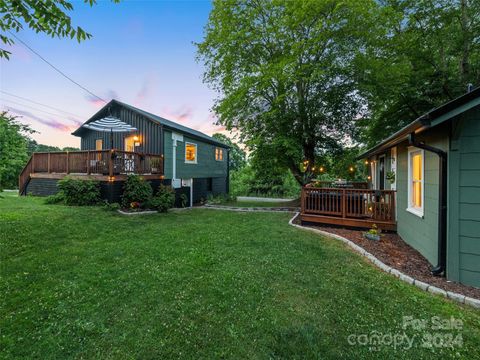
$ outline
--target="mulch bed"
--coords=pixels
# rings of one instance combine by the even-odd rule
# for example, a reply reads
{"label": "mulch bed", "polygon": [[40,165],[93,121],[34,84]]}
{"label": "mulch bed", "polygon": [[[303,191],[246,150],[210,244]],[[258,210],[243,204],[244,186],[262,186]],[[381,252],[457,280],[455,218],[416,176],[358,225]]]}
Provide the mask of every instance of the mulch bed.
{"label": "mulch bed", "polygon": [[[413,278],[435,286],[445,290],[462,294],[473,298],[480,299],[480,289],[446,280],[446,278],[433,276],[430,271],[431,267],[430,263],[416,250],[402,240],[400,236],[394,233],[385,233],[381,235],[381,240],[377,242],[363,238],[364,230],[360,230],[348,229],[330,226],[320,226],[315,224],[305,223],[304,225],[334,234],[339,235],[350,240],[370,253],[387,265],[396,269]],[[294,223],[301,224],[301,220],[297,217]]]}

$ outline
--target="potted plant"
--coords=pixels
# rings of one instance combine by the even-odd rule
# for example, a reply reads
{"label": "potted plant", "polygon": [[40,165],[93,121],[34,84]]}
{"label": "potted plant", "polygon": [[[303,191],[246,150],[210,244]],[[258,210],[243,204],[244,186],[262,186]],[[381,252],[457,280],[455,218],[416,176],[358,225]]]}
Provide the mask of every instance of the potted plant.
{"label": "potted plant", "polygon": [[381,240],[380,239],[380,235],[381,231],[380,228],[379,230],[376,224],[373,224],[371,229],[368,232],[364,233],[364,237],[370,240],[377,241]]}
{"label": "potted plant", "polygon": [[386,174],[386,178],[389,183],[391,184],[395,183],[395,172],[393,171],[388,171]]}

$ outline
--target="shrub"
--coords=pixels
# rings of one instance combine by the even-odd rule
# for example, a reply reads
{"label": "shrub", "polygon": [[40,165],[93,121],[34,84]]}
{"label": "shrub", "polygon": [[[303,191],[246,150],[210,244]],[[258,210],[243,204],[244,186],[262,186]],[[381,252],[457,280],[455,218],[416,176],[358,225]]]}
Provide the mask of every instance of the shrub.
{"label": "shrub", "polygon": [[132,203],[140,203],[143,208],[151,201],[153,191],[151,185],[146,181],[137,175],[129,175],[124,185],[123,189],[122,202],[122,207],[129,208]]}
{"label": "shrub", "polygon": [[65,199],[64,194],[62,191],[60,191],[53,195],[51,195],[45,198],[45,204],[58,204],[65,203]]}
{"label": "shrub", "polygon": [[155,196],[150,200],[149,207],[156,210],[160,212],[166,212],[175,205],[175,191],[169,186],[160,185]]}
{"label": "shrub", "polygon": [[181,207],[184,208],[186,207],[188,202],[188,199],[187,195],[183,194],[181,194],[180,197]]}
{"label": "shrub", "polygon": [[100,202],[100,185],[98,181],[90,180],[78,180],[67,177],[63,178],[65,179],[60,180],[58,184],[60,191],[57,197],[63,197],[64,201],[67,205],[76,205],[80,206],[95,205]]}
{"label": "shrub", "polygon": [[107,211],[116,211],[120,209],[121,208],[119,203],[108,203],[106,200],[103,206],[103,209]]}
{"label": "shrub", "polygon": [[210,204],[214,204],[218,205],[236,201],[236,196],[233,196],[229,194],[219,194],[215,196],[214,196],[210,194],[209,195],[207,198],[207,202]]}

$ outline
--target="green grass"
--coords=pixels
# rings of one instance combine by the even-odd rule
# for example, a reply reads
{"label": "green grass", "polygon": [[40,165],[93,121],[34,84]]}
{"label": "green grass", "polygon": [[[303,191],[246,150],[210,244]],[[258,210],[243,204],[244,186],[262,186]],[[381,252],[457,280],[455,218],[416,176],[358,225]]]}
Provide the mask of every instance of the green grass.
{"label": "green grass", "polygon": [[300,207],[299,200],[295,200],[284,202],[270,202],[256,201],[252,201],[248,200],[250,201],[230,201],[224,202],[218,205],[226,206],[241,207],[248,207],[252,208],[259,207]]}
{"label": "green grass", "polygon": [[[100,209],[44,205],[42,199],[19,197],[7,194],[0,201],[0,250],[1,258],[0,357],[4,359],[25,358],[149,359],[186,358],[317,358],[328,359],[349,358],[404,359],[433,358],[479,358],[480,340],[480,312],[421,291],[381,272],[339,242],[291,227],[286,223],[291,215],[284,213],[238,213],[200,209],[154,215],[127,217]],[[452,333],[462,335],[464,345],[445,349],[422,348],[420,338],[436,331],[402,329],[402,316],[425,320],[438,316],[445,320],[451,316],[463,321],[463,329]],[[386,345],[372,351],[366,346],[350,346],[347,340],[350,334],[369,334],[374,330],[382,334],[406,334],[417,338],[412,349],[403,351]]]}

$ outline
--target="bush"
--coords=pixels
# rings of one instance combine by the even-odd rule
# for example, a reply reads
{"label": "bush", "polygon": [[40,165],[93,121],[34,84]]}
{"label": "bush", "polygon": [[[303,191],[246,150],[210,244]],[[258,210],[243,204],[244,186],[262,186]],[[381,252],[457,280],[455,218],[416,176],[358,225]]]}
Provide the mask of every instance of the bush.
{"label": "bush", "polygon": [[187,195],[183,194],[181,194],[180,197],[181,207],[184,208],[186,207],[188,203],[188,199]]}
{"label": "bush", "polygon": [[149,203],[152,198],[153,191],[151,185],[146,181],[137,175],[129,175],[124,185],[123,189],[122,202],[122,206],[126,208],[130,208],[130,203],[140,203],[141,207],[145,207]]}
{"label": "bush", "polygon": [[120,209],[121,207],[119,203],[108,203],[106,200],[103,206],[103,209],[107,211],[116,211]]}
{"label": "bush", "polygon": [[160,212],[166,212],[175,205],[175,193],[173,189],[169,186],[160,185],[154,197],[150,200],[149,207],[156,210]]}
{"label": "bush", "polygon": [[65,199],[64,195],[62,191],[60,191],[56,194],[52,195],[45,198],[45,204],[60,204],[65,203]]}
{"label": "bush", "polygon": [[213,204],[218,205],[236,201],[236,196],[233,196],[229,194],[218,194],[220,195],[212,196],[214,195],[209,195],[207,199],[208,204]]}
{"label": "bush", "polygon": [[62,196],[66,205],[71,205],[85,206],[92,205],[97,205],[100,201],[100,185],[98,181],[90,180],[78,180],[67,177],[59,181],[58,184],[60,191],[57,195],[59,197],[53,200],[59,200]]}

